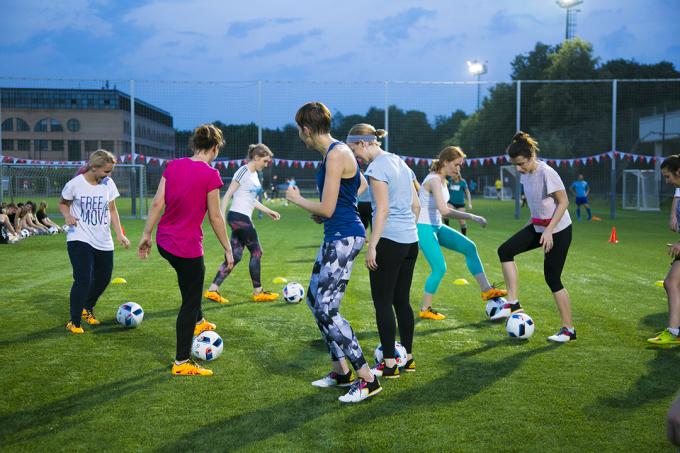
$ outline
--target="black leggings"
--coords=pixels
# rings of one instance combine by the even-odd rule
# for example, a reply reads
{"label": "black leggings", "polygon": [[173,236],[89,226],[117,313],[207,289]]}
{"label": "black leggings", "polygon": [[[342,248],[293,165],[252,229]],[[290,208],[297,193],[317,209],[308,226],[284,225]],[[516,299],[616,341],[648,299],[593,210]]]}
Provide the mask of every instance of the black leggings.
{"label": "black leggings", "polygon": [[[572,226],[570,225],[562,231],[553,234],[553,247],[549,252],[544,255],[544,277],[553,294],[563,289],[564,287],[561,281],[561,275],[572,239]],[[524,252],[541,247],[539,241],[542,234],[535,231],[534,227],[531,223],[518,232],[501,245],[498,249],[498,255],[501,262],[509,262],[514,261],[515,256]]]}
{"label": "black leggings", "polygon": [[113,268],[113,251],[104,251],[96,249],[86,242],[78,241],[67,241],[68,254],[72,265],[74,281],[70,293],[70,320],[76,326],[80,326],[82,312],[84,308],[89,310],[93,309],[98,299],[105,290],[110,282]]}
{"label": "black leggings", "polygon": [[240,213],[229,211],[227,218],[227,222],[232,230],[231,241],[230,239],[234,261],[234,265],[231,270],[227,270],[227,263],[223,262],[220,266],[213,280],[214,285],[220,286],[235,267],[241,261],[244,251],[244,247],[248,249],[250,253],[249,270],[252,283],[254,288],[259,288],[262,286],[261,281],[261,259],[263,252],[259,241],[258,236],[250,217]]}
{"label": "black leggings", "polygon": [[376,246],[378,270],[369,272],[372,298],[376,312],[376,321],[383,350],[384,358],[395,358],[394,344],[396,336],[395,313],[397,318],[400,337],[400,341],[408,353],[412,352],[414,325],[414,318],[409,296],[414,269],[418,254],[418,243],[405,244],[396,242],[382,237]]}
{"label": "black leggings", "polygon": [[181,361],[189,359],[193,338],[194,327],[203,317],[201,306],[202,292],[205,274],[205,268],[203,256],[195,258],[181,258],[170,253],[158,246],[159,254],[168,261],[175,270],[182,298],[182,302],[176,323],[176,360]]}

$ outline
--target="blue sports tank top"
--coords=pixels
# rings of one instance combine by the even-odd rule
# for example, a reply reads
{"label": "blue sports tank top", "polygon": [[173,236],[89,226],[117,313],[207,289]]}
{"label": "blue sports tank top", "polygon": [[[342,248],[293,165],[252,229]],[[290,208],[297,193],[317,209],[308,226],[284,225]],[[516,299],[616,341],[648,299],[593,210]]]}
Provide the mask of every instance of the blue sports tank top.
{"label": "blue sports tank top", "polygon": [[[357,171],[354,177],[341,179],[337,202],[335,210],[332,216],[324,222],[324,240],[327,242],[347,237],[356,236],[365,237],[366,232],[358,214],[357,201],[357,193],[361,183],[359,170],[357,165]],[[316,174],[316,180],[320,198],[322,199],[326,172],[326,160],[328,155],[336,145],[343,142],[337,141],[331,144]]]}

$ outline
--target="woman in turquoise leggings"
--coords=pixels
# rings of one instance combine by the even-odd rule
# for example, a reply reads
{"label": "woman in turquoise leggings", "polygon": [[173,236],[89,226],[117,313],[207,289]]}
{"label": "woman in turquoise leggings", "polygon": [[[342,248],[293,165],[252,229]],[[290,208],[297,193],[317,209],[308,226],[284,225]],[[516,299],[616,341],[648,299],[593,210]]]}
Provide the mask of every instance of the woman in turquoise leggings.
{"label": "woman in turquoise leggings", "polygon": [[[471,220],[477,222],[484,227],[487,222],[483,217],[453,209],[448,206],[449,194],[446,184],[446,178],[459,172],[466,156],[459,147],[450,146],[443,149],[430,168],[430,172],[424,180],[419,191],[421,209],[417,225],[419,245],[432,270],[426,282],[419,318],[435,320],[443,320],[445,316],[432,309],[432,300],[446,272],[446,264],[442,250],[442,247],[464,254],[468,269],[477,281],[482,292],[482,299],[485,301],[503,296],[508,292],[493,287],[488,281],[474,243],[464,235],[442,223],[442,217]],[[504,303],[500,299],[496,302],[500,307]]]}

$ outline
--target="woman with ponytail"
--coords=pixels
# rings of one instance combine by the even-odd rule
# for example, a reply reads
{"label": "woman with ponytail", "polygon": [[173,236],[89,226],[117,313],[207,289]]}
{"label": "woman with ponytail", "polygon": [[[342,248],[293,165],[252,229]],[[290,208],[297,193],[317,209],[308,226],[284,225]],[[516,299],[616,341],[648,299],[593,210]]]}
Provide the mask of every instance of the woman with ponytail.
{"label": "woman with ponytail", "polygon": [[[350,129],[346,143],[357,157],[369,163],[364,175],[369,179],[373,217],[371,235],[366,256],[366,265],[369,270],[371,293],[376,313],[376,321],[383,351],[383,360],[371,369],[374,375],[389,378],[398,378],[400,374],[395,358],[396,328],[398,324],[400,341],[407,351],[407,360],[401,370],[413,373],[416,369],[412,353],[414,319],[409,297],[414,268],[418,254],[416,220],[420,207],[417,193],[413,184],[416,176],[400,157],[381,149],[379,140],[387,134],[384,130],[365,124],[357,124]],[[395,325],[395,312],[397,320]]]}
{"label": "woman with ponytail", "polygon": [[443,320],[446,316],[432,309],[433,298],[446,272],[446,264],[441,247],[463,254],[466,259],[467,268],[477,281],[482,292],[482,300],[487,301],[493,299],[500,308],[505,302],[501,297],[508,293],[504,290],[498,289],[489,283],[474,242],[459,232],[442,223],[442,218],[451,218],[471,220],[485,227],[487,223],[483,217],[453,209],[448,205],[449,193],[446,182],[446,177],[452,177],[458,174],[466,156],[459,147],[449,146],[441,151],[431,167],[419,190],[419,196],[421,208],[417,226],[419,245],[432,270],[426,281],[422,303],[419,314],[420,319]]}
{"label": "woman with ponytail", "polygon": [[[221,212],[225,211],[233,197],[227,216],[227,223],[232,231],[231,238],[231,243],[234,259],[234,266],[240,262],[246,247],[250,253],[249,270],[253,288],[252,301],[257,302],[275,301],[279,294],[263,290],[261,282],[261,258],[263,253],[256,230],[252,222],[252,215],[254,208],[264,213],[277,222],[280,218],[280,214],[268,208],[257,200],[258,195],[262,192],[262,188],[258,173],[268,166],[273,156],[272,152],[265,144],[254,144],[249,146],[248,155],[248,163],[236,171],[222,201]],[[228,303],[228,299],[224,298],[218,291],[221,284],[228,276],[233,268],[229,268],[225,260],[218,270],[212,283],[203,296],[209,299],[224,304]]]}
{"label": "woman with ponytail", "polygon": [[106,150],[100,149],[92,153],[85,171],[67,182],[63,189],[58,207],[69,227],[67,234],[67,249],[72,266],[74,280],[70,293],[70,320],[65,328],[74,334],[82,334],[81,317],[88,325],[97,325],[101,323],[96,318],[94,312],[95,304],[110,282],[113,268],[113,257],[114,245],[110,228],[114,229],[118,242],[126,248],[131,244],[123,232],[115,201],[119,194],[116,185],[110,177],[116,162],[114,155]]}
{"label": "woman with ponytail", "polygon": [[549,341],[563,343],[576,340],[576,333],[572,322],[570,296],[560,280],[572,238],[572,223],[567,209],[569,202],[565,187],[558,173],[544,162],[537,159],[538,143],[529,134],[519,131],[513,138],[507,149],[507,153],[512,164],[517,168],[531,214],[531,219],[529,223],[499,247],[498,252],[508,293],[507,304],[498,312],[507,317],[512,312],[522,309],[519,300],[518,271],[514,260],[515,256],[530,250],[541,248],[544,255],[544,278],[552,293],[559,311],[562,325],[561,329],[554,335],[547,337]]}
{"label": "woman with ponytail", "polygon": [[223,249],[227,269],[233,268],[233,258],[223,216],[220,210],[219,190],[223,185],[219,172],[210,166],[224,144],[222,131],[211,124],[206,124],[195,128],[191,143],[194,153],[192,157],[173,160],[167,166],[159,183],[138,248],[138,256],[145,260],[151,251],[153,230],[158,222],[156,238],[158,251],[176,271],[182,302],[176,323],[176,356],[171,370],[172,375],[201,376],[211,376],[213,372],[194,363],[190,358],[193,337],[207,330],[215,330],[216,325],[203,318],[201,306],[205,269],[202,244],[203,232],[201,227],[207,211],[211,226]]}

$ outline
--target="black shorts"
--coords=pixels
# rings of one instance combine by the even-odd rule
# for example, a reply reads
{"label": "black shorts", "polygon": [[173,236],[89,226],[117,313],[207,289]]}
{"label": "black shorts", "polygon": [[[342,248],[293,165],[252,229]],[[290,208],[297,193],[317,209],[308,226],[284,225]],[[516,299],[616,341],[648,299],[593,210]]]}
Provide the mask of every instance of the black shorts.
{"label": "black shorts", "polygon": [[464,203],[462,204],[452,203],[452,206],[456,209],[465,208],[465,204]]}

